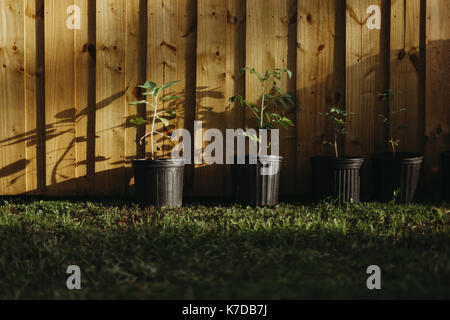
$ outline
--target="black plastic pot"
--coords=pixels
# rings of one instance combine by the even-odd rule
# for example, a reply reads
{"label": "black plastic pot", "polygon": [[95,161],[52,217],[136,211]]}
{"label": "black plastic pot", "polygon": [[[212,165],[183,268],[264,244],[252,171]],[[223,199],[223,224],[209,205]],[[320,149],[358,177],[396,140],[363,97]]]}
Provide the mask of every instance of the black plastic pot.
{"label": "black plastic pot", "polygon": [[448,202],[450,202],[450,151],[446,151],[441,154],[442,164],[442,185],[443,199]]}
{"label": "black plastic pot", "polygon": [[420,175],[421,166],[423,162],[423,155],[416,153],[395,153],[395,157],[393,153],[383,153],[373,155],[373,165],[375,181],[375,200],[386,202],[394,199],[394,194],[396,191],[400,191],[397,200],[402,203],[410,203],[413,201],[416,191]]}
{"label": "black plastic pot", "polygon": [[319,201],[330,197],[334,199],[338,199],[339,203],[351,202],[360,203],[360,169],[365,159],[358,157],[347,157],[339,158],[327,156],[311,157],[312,178],[313,196],[315,201]]}
{"label": "black plastic pot", "polygon": [[[282,159],[282,157],[269,155],[271,156],[259,156],[256,161],[256,157],[245,157],[245,164],[237,164],[237,160],[235,160],[235,164],[231,166],[232,172],[233,194],[234,201],[242,205],[259,206],[273,206],[278,203],[280,174]],[[252,159],[257,164],[251,164]]]}
{"label": "black plastic pot", "polygon": [[137,160],[133,161],[133,165],[135,181],[135,191],[137,200],[142,203],[154,205],[157,209],[164,208],[177,208],[182,206],[183,185],[184,165],[184,159],[162,159],[158,160]]}

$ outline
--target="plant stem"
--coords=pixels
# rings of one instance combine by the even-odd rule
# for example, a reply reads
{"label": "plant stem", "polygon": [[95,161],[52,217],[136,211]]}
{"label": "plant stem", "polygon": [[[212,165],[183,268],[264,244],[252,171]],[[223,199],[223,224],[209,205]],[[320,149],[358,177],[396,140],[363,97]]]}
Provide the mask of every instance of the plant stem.
{"label": "plant stem", "polygon": [[335,154],[336,158],[339,158],[338,150],[337,137],[336,132],[334,135],[334,142]]}
{"label": "plant stem", "polygon": [[396,153],[395,144],[393,136],[393,132],[391,124],[390,126],[390,130],[391,140],[391,144],[393,152],[393,156],[395,159]]}
{"label": "plant stem", "polygon": [[157,106],[158,100],[157,102],[158,97],[156,95],[154,98],[155,102],[154,107],[154,114],[152,122],[151,133],[151,144],[152,160],[155,160],[154,149],[154,129],[156,120],[157,112]]}
{"label": "plant stem", "polygon": [[[264,82],[261,83],[262,87],[262,96],[261,103],[260,120],[260,129],[264,128],[263,127],[264,121],[264,112],[265,94],[265,89]],[[261,142],[259,140],[259,148],[258,155],[261,155],[262,150],[261,146]]]}
{"label": "plant stem", "polygon": [[264,108],[265,98],[265,89],[264,82],[262,82],[262,98],[261,107],[260,124],[260,129],[262,129],[263,125]]}

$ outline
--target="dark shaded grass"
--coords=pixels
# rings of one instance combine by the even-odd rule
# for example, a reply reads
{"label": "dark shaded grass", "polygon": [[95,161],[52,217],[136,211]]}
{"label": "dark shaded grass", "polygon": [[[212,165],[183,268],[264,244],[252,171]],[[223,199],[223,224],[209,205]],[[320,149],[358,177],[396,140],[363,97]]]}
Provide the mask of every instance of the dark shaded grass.
{"label": "dark shaded grass", "polygon": [[[86,299],[120,298],[147,299],[337,299],[343,298],[370,299],[450,298],[450,210],[447,206],[379,204],[375,203],[355,204],[340,207],[324,202],[315,207],[299,205],[282,204],[273,209],[190,206],[182,209],[157,211],[151,208],[140,208],[132,203],[114,202],[28,201],[17,200],[0,204],[0,298],[37,299],[81,298]],[[66,287],[66,267],[73,264],[80,265],[82,272],[82,291],[69,291]],[[382,291],[369,291],[366,286],[366,268],[373,264],[380,265],[382,272]]]}

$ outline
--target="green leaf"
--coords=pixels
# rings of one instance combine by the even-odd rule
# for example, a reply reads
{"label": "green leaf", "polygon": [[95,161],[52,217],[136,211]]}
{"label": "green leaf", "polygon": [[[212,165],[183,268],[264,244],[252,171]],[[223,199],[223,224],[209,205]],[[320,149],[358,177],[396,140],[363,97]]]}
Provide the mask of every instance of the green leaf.
{"label": "green leaf", "polygon": [[129,103],[129,105],[134,105],[147,104],[147,101],[145,100],[139,100],[141,101],[137,101]]}
{"label": "green leaf", "polygon": [[291,126],[294,126],[293,122],[288,118],[284,117],[283,118],[282,120],[286,123]]}
{"label": "green leaf", "polygon": [[153,91],[157,86],[157,84],[153,82],[149,81],[146,81],[144,85],[140,85],[137,87],[143,88],[151,92],[153,92]]}
{"label": "green leaf", "polygon": [[288,93],[283,96],[285,100],[287,100],[291,105],[295,105],[295,104],[292,98],[291,94]]}
{"label": "green leaf", "polygon": [[288,108],[285,102],[282,98],[279,98],[279,101],[285,109],[289,109]]}
{"label": "green leaf", "polygon": [[148,122],[144,119],[140,117],[136,118],[134,118],[130,120],[130,123],[137,126],[143,125],[147,123]]}
{"label": "green leaf", "polygon": [[292,79],[293,74],[291,70],[287,69],[283,69],[283,71],[287,73],[290,80],[291,79]]}
{"label": "green leaf", "polygon": [[165,84],[161,86],[160,90],[163,90],[172,86],[180,82],[179,80],[177,81],[173,81]]}
{"label": "green leaf", "polygon": [[287,73],[287,74],[289,78],[290,79],[291,79],[293,75],[292,71],[286,68],[281,68],[283,69],[277,68],[273,70],[277,71],[281,71]]}
{"label": "green leaf", "polygon": [[256,75],[260,82],[264,81],[263,80],[262,76],[253,68],[249,68],[251,69],[247,69],[251,72],[249,73]]}
{"label": "green leaf", "polygon": [[169,126],[169,120],[165,118],[159,117],[158,118],[162,123],[163,121],[163,123],[166,127]]}
{"label": "green leaf", "polygon": [[245,72],[249,70],[249,68],[245,67],[246,68],[242,68],[239,73],[239,77],[242,77],[245,73]]}
{"label": "green leaf", "polygon": [[281,95],[283,95],[283,93],[281,89],[277,86],[274,86],[275,90]]}
{"label": "green leaf", "polygon": [[176,111],[172,110],[166,110],[165,112],[171,117],[176,117],[177,115]]}
{"label": "green leaf", "polygon": [[162,99],[162,100],[167,101],[171,101],[180,99],[180,97],[175,95],[169,95],[171,96],[167,96]]}

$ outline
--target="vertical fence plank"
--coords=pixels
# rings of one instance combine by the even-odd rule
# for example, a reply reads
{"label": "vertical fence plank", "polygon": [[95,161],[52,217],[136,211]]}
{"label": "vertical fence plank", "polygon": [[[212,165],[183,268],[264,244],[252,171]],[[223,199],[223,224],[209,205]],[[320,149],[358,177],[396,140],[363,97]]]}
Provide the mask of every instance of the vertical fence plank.
{"label": "vertical fence plank", "polygon": [[373,1],[369,0],[347,0],[347,33],[346,76],[346,110],[358,114],[349,118],[345,146],[347,155],[355,155],[364,156],[374,152],[375,140],[375,108],[377,104],[377,69],[379,65],[380,57],[379,46],[380,48],[380,30],[374,29],[369,29],[366,23],[372,13],[367,13],[367,8],[372,5],[381,6],[380,0]]}
{"label": "vertical fence plank", "polygon": [[440,180],[440,152],[450,149],[450,114],[448,106],[450,99],[450,21],[448,17],[450,16],[450,2],[446,0],[427,0],[426,7],[426,98],[425,133],[426,137],[425,146],[425,176],[428,190],[431,196],[435,198],[439,196],[438,188]]}
{"label": "vertical fence plank", "polygon": [[[177,50],[177,79],[181,80],[178,88],[182,89],[181,94],[182,99],[176,107],[177,117],[176,128],[184,128],[190,131],[193,139],[193,132],[196,104],[196,73],[197,25],[197,0],[184,0],[178,1]],[[193,191],[194,178],[194,165],[189,165],[185,167],[185,194],[192,195]]]}
{"label": "vertical fence plank", "polygon": [[[419,122],[423,120],[419,116],[420,103],[419,72],[420,24],[420,0],[410,0],[406,2],[403,0],[392,1],[391,14],[390,84],[390,89],[403,92],[402,94],[396,97],[390,105],[391,116],[391,123],[393,127],[408,125],[407,129],[400,130],[396,136],[400,141],[400,146],[399,151],[419,152],[421,148],[420,138],[424,135],[418,131],[421,129]],[[408,112],[393,115],[392,112],[401,108],[407,108]]]}
{"label": "vertical fence plank", "polygon": [[81,25],[80,29],[75,30],[75,50],[74,54],[75,74],[75,97],[76,131],[76,161],[77,195],[86,195],[93,190],[92,181],[88,177],[88,160],[91,161],[94,159],[88,158],[88,137],[89,97],[91,89],[90,73],[95,72],[93,62],[93,48],[89,38],[89,33],[92,32],[89,28],[89,0],[78,0],[74,2],[81,10]]}
{"label": "vertical fence plank", "polygon": [[[295,80],[296,58],[295,54],[296,38],[296,31],[297,1],[289,0],[276,1],[272,0],[263,1],[253,0],[247,0],[247,16],[246,41],[247,45],[246,56],[247,67],[253,67],[259,72],[263,72],[267,69],[280,68],[288,68],[294,71],[294,79],[289,81],[287,75],[283,76],[280,88],[284,91],[295,93]],[[280,153],[284,160],[281,176],[280,192],[285,195],[291,195],[295,194],[296,146],[296,131],[294,127],[288,130],[280,129]],[[256,103],[261,93],[260,86],[254,76],[247,73],[246,80],[246,99]],[[246,123],[249,127],[256,127],[248,112]],[[289,116],[295,124],[295,112]]]}
{"label": "vertical fence plank", "polygon": [[344,92],[337,87],[344,81],[344,73],[335,71],[345,65],[345,57],[341,55],[341,61],[337,60],[336,41],[344,42],[342,35],[338,35],[335,26],[339,14],[338,10],[345,11],[345,6],[334,1],[325,0],[315,1],[298,1],[298,37],[297,94],[301,111],[297,116],[297,167],[299,186],[299,192],[304,195],[310,191],[310,157],[333,153],[329,146],[324,146],[323,141],[332,137],[333,132],[329,127],[326,119],[318,114],[327,111],[331,107],[336,105],[342,107]]}
{"label": "vertical fence plank", "polygon": [[[149,80],[161,85],[168,82],[176,80],[177,63],[177,19],[177,1],[173,0],[166,1],[162,0],[150,1],[148,7],[149,13],[148,34],[149,44],[148,52],[149,56],[147,68],[147,72]],[[170,147],[168,139],[157,135],[155,139],[156,144],[162,149],[155,153],[159,157],[163,157],[168,156]],[[156,124],[156,130],[160,132],[165,131],[162,123]],[[168,109],[168,103],[164,102],[159,104],[160,110]],[[150,156],[152,146],[148,145],[147,150]],[[163,93],[167,96],[169,90],[173,92],[173,87]],[[147,113],[151,114],[153,109],[149,108]]]}
{"label": "vertical fence plank", "polygon": [[25,40],[25,101],[26,123],[25,137],[27,166],[26,170],[27,182],[26,190],[28,194],[35,194],[37,191],[37,136],[37,94],[37,61],[36,57],[37,53],[36,48],[36,19],[38,19],[36,4],[36,0],[25,0],[25,27],[24,32]]}
{"label": "vertical fence plank", "polygon": [[67,195],[74,194],[76,185],[75,180],[76,176],[75,161],[75,128],[74,73],[74,31],[67,28],[66,21],[68,17],[66,10],[74,2],[69,0],[45,0],[45,90],[46,107],[45,111],[46,135],[46,151],[47,193],[54,195]]}
{"label": "vertical fence plank", "polygon": [[[226,72],[224,94],[226,102],[232,96],[241,95],[242,97],[245,93],[245,77],[239,77],[240,70],[245,67],[246,47],[245,39],[246,23],[246,0],[228,0],[226,35]],[[245,127],[245,110],[238,104],[228,106],[225,111],[225,123],[226,129],[240,129]],[[228,196],[232,194],[232,183],[230,167],[227,165],[225,169],[225,188],[224,195]]]}
{"label": "vertical fence plank", "polygon": [[26,119],[24,94],[25,90],[24,40],[24,2],[15,0],[2,0],[0,3],[0,112],[1,116],[0,121],[0,194],[9,195],[24,193],[26,192],[26,168],[27,164],[25,140],[25,119]]}
{"label": "vertical fence plank", "polygon": [[[223,151],[224,155],[222,162],[226,163],[225,136],[225,130],[242,128],[244,124],[244,112],[238,106],[227,106],[228,97],[243,93],[244,79],[239,77],[239,72],[245,64],[245,1],[239,0],[217,1],[209,1],[201,0],[198,5],[197,85],[196,89],[197,93],[196,121],[202,121],[203,133],[209,129],[218,129],[223,135]],[[196,195],[205,196],[230,196],[231,190],[230,166],[224,165],[209,165],[203,164],[196,167],[194,175],[195,182],[194,187]],[[206,142],[201,145],[206,148],[210,142]],[[200,135],[195,139],[201,139]]]}
{"label": "vertical fence plank", "polygon": [[[146,46],[145,42],[141,43],[142,40],[141,33],[148,34],[143,28],[141,17],[143,13],[140,11],[146,9],[146,6],[142,6],[142,0],[128,0],[126,9],[127,15],[127,39],[126,64],[125,68],[126,72],[126,85],[127,89],[126,96],[127,111],[125,157],[125,165],[127,169],[125,176],[125,183],[134,183],[132,176],[132,160],[137,159],[139,146],[137,140],[137,128],[130,124],[130,119],[139,114],[139,107],[128,104],[141,98],[137,86],[144,83],[146,74],[145,56],[141,50],[141,46]],[[126,191],[130,194],[131,188]],[[146,18],[148,13],[144,12]]]}
{"label": "vertical fence plank", "polygon": [[[202,122],[203,126],[203,133],[208,129],[218,129],[222,132],[225,132],[225,117],[224,117],[226,102],[225,96],[226,74],[226,58],[227,6],[227,1],[211,0],[200,0],[198,3],[198,28],[197,59],[197,95],[196,120]],[[203,164],[197,166],[194,174],[196,194],[203,196],[216,196],[224,193],[224,183],[225,173],[223,165],[209,165]],[[203,149],[210,143],[206,141],[203,145]]]}
{"label": "vertical fence plank", "polygon": [[[172,81],[179,81],[179,83],[165,91],[163,95],[170,95],[177,94],[181,99],[177,102],[163,102],[162,110],[176,110],[178,117],[170,122],[169,132],[176,128],[187,128],[186,117],[187,116],[185,106],[189,99],[187,89],[189,78],[196,76],[191,64],[195,62],[194,52],[192,46],[193,21],[196,15],[195,8],[192,0],[183,0],[179,1],[173,0],[168,1],[158,0],[149,2],[149,20],[148,29],[149,35],[147,72],[149,80],[156,82],[160,85]],[[173,146],[169,139],[158,137],[158,141],[163,150],[159,154],[160,156],[169,157]],[[162,124],[159,124],[158,130],[162,131]]]}
{"label": "vertical fence plank", "polygon": [[96,79],[97,96],[96,111],[96,174],[95,181],[97,194],[118,195],[125,195],[125,167],[124,163],[125,157],[125,138],[126,108],[125,60],[127,27],[126,22],[126,1],[97,0],[97,43],[96,66],[97,70]]}

